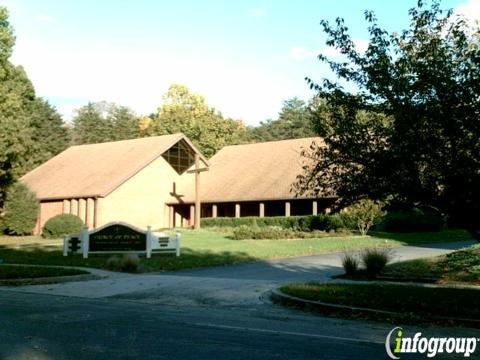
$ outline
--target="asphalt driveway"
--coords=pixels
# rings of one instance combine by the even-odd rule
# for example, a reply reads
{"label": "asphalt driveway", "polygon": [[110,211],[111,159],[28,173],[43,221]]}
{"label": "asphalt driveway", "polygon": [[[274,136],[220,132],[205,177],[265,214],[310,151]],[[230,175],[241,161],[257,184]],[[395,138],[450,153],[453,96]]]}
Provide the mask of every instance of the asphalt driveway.
{"label": "asphalt driveway", "polygon": [[[56,284],[27,286],[12,288],[10,290],[29,293],[46,294],[85,298],[120,298],[143,303],[179,306],[190,305],[209,306],[248,307],[265,305],[261,295],[272,288],[288,282],[319,280],[328,280],[332,275],[341,274],[341,253],[331,253],[318,255],[259,262],[212,268],[188,270],[166,273],[130,274],[112,274],[106,279]],[[473,240],[465,242],[431,244],[423,246],[408,246],[396,248],[392,250],[395,261],[440,255],[473,244]]]}

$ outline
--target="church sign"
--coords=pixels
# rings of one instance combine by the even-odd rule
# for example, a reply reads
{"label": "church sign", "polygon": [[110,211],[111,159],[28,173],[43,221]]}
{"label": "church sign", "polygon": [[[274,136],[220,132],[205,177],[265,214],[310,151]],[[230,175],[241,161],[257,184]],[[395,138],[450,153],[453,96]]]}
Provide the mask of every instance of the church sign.
{"label": "church sign", "polygon": [[106,252],[141,251],[146,249],[146,242],[147,234],[142,231],[138,231],[128,226],[120,224],[113,224],[89,235],[89,252]]}
{"label": "church sign", "polygon": [[146,258],[150,258],[152,253],[169,252],[174,252],[176,256],[180,256],[180,233],[172,237],[162,233],[153,233],[149,227],[146,231],[125,223],[117,222],[110,223],[98,229],[90,231],[86,228],[79,234],[68,235],[64,237],[64,256],[71,254],[82,254],[84,258],[87,258],[89,253],[129,253],[146,254]]}

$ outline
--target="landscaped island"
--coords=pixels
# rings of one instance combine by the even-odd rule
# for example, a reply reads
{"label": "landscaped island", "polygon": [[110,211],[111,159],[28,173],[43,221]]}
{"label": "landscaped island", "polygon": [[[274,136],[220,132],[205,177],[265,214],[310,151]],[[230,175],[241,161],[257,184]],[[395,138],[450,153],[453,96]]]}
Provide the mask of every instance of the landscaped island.
{"label": "landscaped island", "polygon": [[0,267],[0,285],[22,285],[27,284],[30,279],[33,283],[35,279],[54,278],[65,277],[79,275],[86,275],[90,273],[79,269],[42,266],[19,265],[3,264]]}
{"label": "landscaped island", "polygon": [[[367,318],[408,322],[409,321],[429,321],[447,323],[461,323],[480,328],[480,308],[474,305],[474,301],[480,294],[480,288],[473,285],[480,285],[480,244],[444,255],[430,258],[412,260],[391,264],[375,275],[368,271],[368,261],[376,261],[362,256],[362,260],[367,269],[357,269],[350,271],[344,266],[348,274],[340,276],[347,279],[347,282],[290,284],[280,288],[281,292],[299,299],[278,298],[281,303],[294,304],[312,308],[323,313],[342,315],[355,315]],[[311,301],[320,302],[313,305]],[[356,282],[351,280],[361,280]]]}
{"label": "landscaped island", "polygon": [[[286,294],[307,300],[318,301],[328,305],[314,308],[328,314],[345,314],[367,318],[407,322],[416,321],[427,321],[458,324],[463,322],[480,328],[480,310],[478,306],[472,306],[472,301],[480,296],[480,291],[476,289],[442,288],[425,286],[385,284],[373,283],[369,284],[310,283],[306,284],[294,284],[283,286],[280,290]],[[360,309],[350,309],[347,307],[362,308],[376,310],[381,310],[377,313]],[[328,304],[347,306],[345,308],[333,307],[329,308]]]}

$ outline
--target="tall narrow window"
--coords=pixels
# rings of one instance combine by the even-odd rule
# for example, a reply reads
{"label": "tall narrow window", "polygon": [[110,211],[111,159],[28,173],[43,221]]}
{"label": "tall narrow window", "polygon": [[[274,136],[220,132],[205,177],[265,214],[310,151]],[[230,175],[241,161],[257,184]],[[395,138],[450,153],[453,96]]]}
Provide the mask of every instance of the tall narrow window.
{"label": "tall narrow window", "polygon": [[194,164],[194,152],[183,139],[173,146],[162,155],[167,162],[175,169],[178,174],[182,174],[183,173]]}

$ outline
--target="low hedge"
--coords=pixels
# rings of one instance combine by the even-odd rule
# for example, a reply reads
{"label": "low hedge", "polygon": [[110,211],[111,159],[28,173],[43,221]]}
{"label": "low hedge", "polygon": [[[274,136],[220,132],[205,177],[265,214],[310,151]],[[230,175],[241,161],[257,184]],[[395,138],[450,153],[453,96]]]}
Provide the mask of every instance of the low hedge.
{"label": "low hedge", "polygon": [[253,226],[241,225],[233,229],[233,238],[236,240],[255,239],[253,240],[264,239],[294,239],[317,238],[340,235],[347,235],[347,232],[343,231],[337,233],[332,231],[329,233],[324,231],[316,230],[310,231],[308,232],[290,229],[286,229],[276,226],[257,227]]}
{"label": "low hedge", "polygon": [[281,217],[252,217],[230,218],[225,217],[215,218],[201,218],[201,225],[204,227],[237,227],[241,226],[258,227],[279,227],[283,229],[287,229],[299,231],[311,231],[315,230],[328,231],[335,231],[346,228],[342,214],[335,214],[331,215],[323,214],[319,215]]}
{"label": "low hedge", "polygon": [[[202,218],[201,223],[202,227],[230,227],[235,228],[241,226],[257,227],[261,228],[266,227],[279,227],[279,228],[305,232],[318,230],[327,232],[334,231],[338,231],[342,229],[354,230],[358,229],[355,218],[347,212],[340,213],[299,216],[281,217],[249,217],[231,218],[227,217],[211,218]],[[445,221],[442,216],[431,213],[426,213],[417,209],[417,210],[387,213],[379,222],[375,229],[388,232],[426,232],[439,231],[445,228]]]}
{"label": "low hedge", "polygon": [[283,228],[293,228],[300,220],[306,216],[292,216],[290,217],[245,217],[235,218],[229,217],[207,218],[201,218],[201,226],[206,227],[236,227],[244,225],[249,226],[256,226],[260,227],[273,226],[279,226]]}

